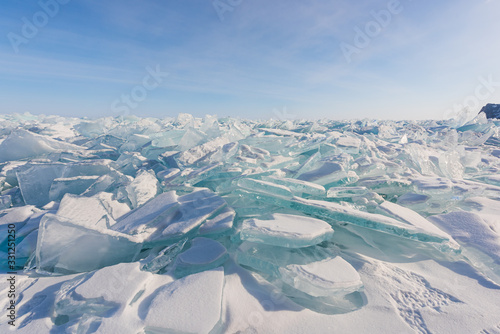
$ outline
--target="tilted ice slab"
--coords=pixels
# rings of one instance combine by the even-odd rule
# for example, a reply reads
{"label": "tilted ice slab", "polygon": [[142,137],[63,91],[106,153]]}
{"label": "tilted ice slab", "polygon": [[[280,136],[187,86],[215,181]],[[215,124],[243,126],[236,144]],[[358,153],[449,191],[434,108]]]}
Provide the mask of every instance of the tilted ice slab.
{"label": "tilted ice slab", "polygon": [[222,265],[229,257],[226,249],[223,245],[216,241],[208,238],[199,237],[192,240],[190,248],[177,256],[175,267],[175,272],[176,276],[180,277],[218,267]]}
{"label": "tilted ice slab", "polygon": [[0,231],[2,231],[2,235],[0,237],[0,241],[1,241],[7,238],[7,230],[9,224],[15,224],[17,232],[25,225],[30,217],[36,213],[42,212],[34,206],[28,205],[29,206],[16,207],[0,210]]}
{"label": "tilted ice slab", "polygon": [[133,182],[129,184],[126,188],[127,192],[133,208],[137,208],[156,196],[158,193],[158,180],[157,180],[154,172],[152,171],[140,170]]}
{"label": "tilted ice slab", "polygon": [[38,271],[43,272],[66,274],[90,271],[123,262],[130,262],[135,260],[143,245],[135,238],[112,230],[75,224],[61,217],[51,214],[47,214],[42,218],[39,229],[36,251],[36,266]]}
{"label": "tilted ice slab", "polygon": [[269,220],[253,219],[249,219],[244,221],[241,228],[240,237],[242,240],[292,248],[308,247],[319,243],[330,238],[334,232],[329,224],[321,220],[309,217],[286,214],[272,214]]}
{"label": "tilted ice slab", "polygon": [[160,194],[137,209],[131,211],[118,219],[117,223],[111,227],[113,230],[142,238],[143,240],[147,238],[159,228],[161,228],[175,211],[178,205],[177,201],[178,197],[174,191],[171,191]]}
{"label": "tilted ice slab", "polygon": [[223,207],[227,205],[225,201],[219,196],[207,189],[201,189],[180,197],[178,199],[179,207],[175,215],[163,230],[158,238],[164,238],[168,239],[181,237],[185,234],[190,232],[201,225],[205,220],[219,212]]}
{"label": "tilted ice slab", "polygon": [[292,287],[303,292],[315,297],[328,296],[342,294],[347,294],[361,289],[363,284],[359,275],[355,269],[346,261],[339,256],[336,257],[310,263],[305,265],[301,264],[291,264],[279,269],[283,281]]}
{"label": "tilted ice slab", "polygon": [[11,207],[12,205],[12,197],[13,196],[5,194],[7,195],[0,195],[0,210],[6,209]]}
{"label": "tilted ice slab", "polygon": [[49,192],[49,201],[60,201],[65,194],[80,194],[84,193],[87,189],[99,179],[99,175],[94,175],[92,176],[79,176],[59,178],[54,179],[51,185]]}
{"label": "tilted ice slab", "polygon": [[145,331],[156,333],[209,333],[216,327],[220,326],[222,313],[221,309],[222,305],[222,294],[224,282],[224,272],[222,268],[218,268],[184,277],[166,285],[158,290],[148,309],[145,319]]}
{"label": "tilted ice slab", "polygon": [[385,201],[379,205],[379,207],[381,212],[387,213],[398,219],[428,232],[435,235],[441,236],[442,238],[450,240],[452,243],[453,238],[447,233],[442,230],[414,211],[410,209],[388,201]]}
{"label": "tilted ice slab", "polygon": [[23,259],[27,260],[36,249],[37,240],[38,236],[38,230],[34,230],[36,231],[33,231],[23,238],[21,242],[16,245],[16,265],[24,265],[23,261],[19,260]]}
{"label": "tilted ice slab", "polygon": [[347,174],[344,169],[340,164],[333,162],[325,161],[327,162],[322,162],[318,168],[311,170],[299,175],[297,179],[305,181],[312,182],[322,185],[326,185],[330,183],[338,181],[347,176]]}
{"label": "tilted ice slab", "polygon": [[275,177],[269,176],[271,177],[265,177],[264,180],[288,187],[293,193],[294,195],[299,196],[303,194],[315,196],[322,196],[326,194],[325,188],[321,185],[314,183],[296,179]]}
{"label": "tilted ice slab", "polygon": [[113,200],[105,201],[106,193],[104,193],[100,196],[88,197],[66,194],[61,201],[57,213],[58,216],[63,217],[77,224],[91,227],[96,226],[104,228],[108,228],[115,224],[115,218],[113,214],[117,215],[125,212],[129,210],[127,205]]}
{"label": "tilted ice slab", "polygon": [[351,135],[344,135],[340,137],[339,137],[337,141],[336,140],[336,145],[347,148],[359,148],[361,144],[361,140]]}
{"label": "tilted ice slab", "polygon": [[292,198],[293,196],[292,192],[288,187],[271,182],[267,181],[259,180],[248,178],[243,178],[238,181],[238,186],[244,189],[252,191],[256,191],[262,193],[272,194],[273,196],[277,196],[285,198]]}
{"label": "tilted ice slab", "polygon": [[65,164],[54,163],[43,164],[28,164],[20,168],[16,173],[23,198],[26,204],[31,204],[40,207],[46,204],[50,201],[49,196],[50,191],[53,181],[61,176],[65,168]]}
{"label": "tilted ice slab", "polygon": [[387,233],[394,234],[402,237],[419,240],[419,241],[440,243],[449,241],[448,239],[434,233],[434,231],[429,231],[418,226],[403,223],[395,219],[383,215],[360,211],[346,206],[335,203],[322,201],[301,199],[296,197],[292,203],[292,207],[296,207],[301,209],[305,212],[313,215],[333,219],[342,222],[346,222]]}
{"label": "tilted ice slab", "polygon": [[144,260],[144,264],[141,268],[142,270],[151,272],[156,273],[167,270],[167,267],[174,261],[176,257],[182,250],[188,239],[185,238],[181,240],[164,248],[158,252],[157,249],[153,248],[149,256]]}
{"label": "tilted ice slab", "polygon": [[[134,178],[117,171],[113,170],[109,173],[101,176],[89,187],[81,194],[87,196],[92,196],[100,192],[107,192],[116,194],[119,192],[125,193],[124,188],[132,182]],[[122,195],[124,198],[125,194]]]}
{"label": "tilted ice slab", "polygon": [[0,145],[0,162],[10,161],[28,158],[36,157],[44,154],[56,152],[67,151],[84,150],[84,148],[79,146],[52,139],[52,138],[21,129],[19,129],[11,133]]}
{"label": "tilted ice slab", "polygon": [[357,196],[362,195],[369,191],[366,187],[362,186],[358,186],[354,187],[332,187],[328,189],[327,194],[327,198],[338,198],[336,197],[344,198],[353,197]]}
{"label": "tilted ice slab", "polygon": [[81,176],[100,176],[109,174],[115,170],[110,166],[113,162],[112,160],[104,159],[99,159],[93,160],[85,160],[67,164],[63,172],[62,177],[68,178],[72,177]]}
{"label": "tilted ice slab", "polygon": [[221,147],[231,142],[228,137],[220,137],[205,143],[201,145],[193,147],[188,150],[181,153],[177,159],[182,166],[189,165],[194,163],[199,160],[200,160],[214,152]]}
{"label": "tilted ice slab", "polygon": [[402,222],[398,220],[384,215],[361,211],[353,208],[347,205],[342,205],[337,203],[318,200],[314,200],[297,197],[290,199],[284,199],[279,196],[273,196],[269,194],[258,193],[260,194],[244,193],[243,195],[248,196],[263,203],[271,204],[300,211],[317,218],[339,223],[349,223],[366,228],[371,229],[405,238],[413,239],[418,241],[435,243],[443,245],[443,252],[454,248],[454,242],[450,243],[450,239],[446,238],[441,235],[435,233],[434,228],[430,231],[421,226],[414,226],[407,222]]}
{"label": "tilted ice slab", "polygon": [[207,189],[199,189],[189,194],[178,197],[174,191],[161,194],[119,219],[112,229],[120,232],[138,236],[143,240],[152,243],[156,243],[179,238],[197,228],[210,217],[214,216],[228,204],[219,196]]}
{"label": "tilted ice slab", "polygon": [[198,231],[198,234],[203,235],[211,235],[222,234],[228,232],[232,229],[234,220],[236,214],[234,210],[229,207],[225,207],[218,215],[213,218],[206,221],[201,225]]}

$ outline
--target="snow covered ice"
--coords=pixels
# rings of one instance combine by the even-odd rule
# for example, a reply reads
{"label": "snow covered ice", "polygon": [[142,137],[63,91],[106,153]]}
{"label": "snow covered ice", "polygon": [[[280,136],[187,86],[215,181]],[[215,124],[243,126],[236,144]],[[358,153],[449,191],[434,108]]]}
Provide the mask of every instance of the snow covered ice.
{"label": "snow covered ice", "polygon": [[267,220],[251,219],[243,221],[241,226],[240,237],[243,240],[279,246],[294,248],[308,247],[329,239],[334,232],[330,225],[323,221],[314,218],[285,214],[273,214]]}
{"label": "snow covered ice", "polygon": [[[95,120],[27,115],[0,115],[0,232],[1,294],[8,295],[7,272],[16,271],[17,306],[16,329],[23,333],[341,333],[393,332],[402,333],[497,333],[500,328],[500,122],[481,115],[465,124],[455,121],[330,121],[259,121],[207,116],[201,119],[183,113],[174,118],[107,117]],[[16,233],[16,262],[9,268],[8,231],[14,225]],[[6,316],[1,316],[0,333],[9,329]],[[0,303],[4,311],[9,301],[2,296]]]}

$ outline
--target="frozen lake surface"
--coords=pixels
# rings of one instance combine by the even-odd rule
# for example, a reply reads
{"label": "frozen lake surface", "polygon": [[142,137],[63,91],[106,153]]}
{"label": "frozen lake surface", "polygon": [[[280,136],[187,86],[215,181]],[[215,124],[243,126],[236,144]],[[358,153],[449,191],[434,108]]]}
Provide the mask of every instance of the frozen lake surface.
{"label": "frozen lake surface", "polygon": [[[465,124],[459,121],[334,121],[276,120],[260,121],[207,116],[199,119],[187,114],[161,119],[127,116],[94,120],[17,114],[0,116],[0,221],[1,305],[0,333],[14,328],[21,333],[464,333],[500,334],[500,121],[487,120],[483,114]],[[8,298],[12,286],[9,272],[15,272],[15,299]],[[11,300],[15,300],[15,320],[6,316]]]}

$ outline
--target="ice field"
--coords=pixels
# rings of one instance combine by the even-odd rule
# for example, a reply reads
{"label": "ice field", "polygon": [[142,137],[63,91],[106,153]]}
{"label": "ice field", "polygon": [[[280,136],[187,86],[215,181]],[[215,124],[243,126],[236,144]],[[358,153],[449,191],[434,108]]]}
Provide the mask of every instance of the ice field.
{"label": "ice field", "polygon": [[[0,308],[0,332],[41,333],[459,333],[487,334],[500,333],[500,121],[488,119],[482,113],[471,121],[279,120],[260,121],[209,116],[200,119],[187,114],[161,119],[129,116],[86,119],[14,114],[0,116]],[[15,328],[9,317],[11,272],[15,272]],[[15,233],[14,252],[10,236]]]}

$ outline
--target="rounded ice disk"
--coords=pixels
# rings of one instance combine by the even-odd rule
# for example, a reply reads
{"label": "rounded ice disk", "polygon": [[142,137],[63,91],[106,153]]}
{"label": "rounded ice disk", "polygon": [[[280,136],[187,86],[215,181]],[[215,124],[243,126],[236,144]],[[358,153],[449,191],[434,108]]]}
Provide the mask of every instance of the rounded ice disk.
{"label": "rounded ice disk", "polygon": [[216,241],[208,238],[199,237],[191,240],[191,247],[184,252],[178,255],[176,262],[175,274],[179,277],[214,268],[222,265],[226,261],[229,256],[226,249],[223,245]]}
{"label": "rounded ice disk", "polygon": [[273,214],[270,220],[250,219],[243,221],[242,228],[240,235],[241,239],[263,244],[292,248],[300,248],[315,245],[328,239],[332,236],[334,231],[329,224],[321,220],[309,217],[286,214]]}
{"label": "rounded ice disk", "polygon": [[337,255],[336,257],[310,263],[305,265],[295,264],[291,264],[279,269],[283,281],[294,288],[315,297],[338,295],[340,294],[344,295],[358,290],[362,288],[363,284],[358,273],[349,263]]}
{"label": "rounded ice disk", "polygon": [[186,251],[178,255],[178,260],[182,263],[188,265],[201,265],[205,264],[210,263],[222,257],[227,253],[226,249],[223,245],[216,241],[208,238],[199,237],[191,240],[191,247]]}

